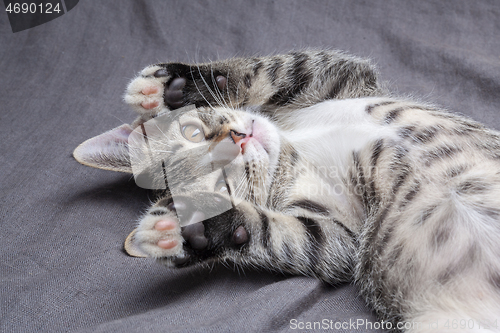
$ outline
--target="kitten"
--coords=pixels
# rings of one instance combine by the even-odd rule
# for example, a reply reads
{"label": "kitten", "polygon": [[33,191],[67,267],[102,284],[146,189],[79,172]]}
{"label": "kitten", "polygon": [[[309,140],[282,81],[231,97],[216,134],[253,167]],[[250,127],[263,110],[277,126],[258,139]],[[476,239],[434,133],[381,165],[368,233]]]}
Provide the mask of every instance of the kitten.
{"label": "kitten", "polygon": [[[157,202],[150,208],[126,242],[126,250],[133,255],[154,257],[170,268],[221,261],[316,277],[331,284],[354,281],[379,316],[390,323],[393,330],[405,330],[404,322],[419,323],[407,332],[458,332],[500,332],[496,325],[500,310],[500,206],[500,135],[475,122],[428,105],[384,96],[374,69],[367,61],[332,51],[307,51],[260,58],[236,59],[197,65],[170,63],[146,67],[129,85],[124,99],[140,114],[132,126],[124,125],[84,142],[74,152],[75,158],[83,164],[110,170],[133,173],[152,178],[150,186],[163,189]],[[195,109],[181,108],[194,103]]]}

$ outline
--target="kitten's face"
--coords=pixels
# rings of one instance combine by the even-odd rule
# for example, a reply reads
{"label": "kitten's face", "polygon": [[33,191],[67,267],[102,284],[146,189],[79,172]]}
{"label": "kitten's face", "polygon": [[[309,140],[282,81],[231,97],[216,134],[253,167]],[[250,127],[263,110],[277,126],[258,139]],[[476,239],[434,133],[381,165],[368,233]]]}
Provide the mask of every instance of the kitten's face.
{"label": "kitten's face", "polygon": [[[264,117],[247,112],[221,108],[202,108],[189,111],[164,113],[136,128],[129,138],[129,150],[133,169],[137,179],[137,170],[140,173],[149,168],[148,177],[154,177],[157,184],[162,184],[165,175],[171,192],[178,194],[194,191],[205,191],[228,192],[234,197],[251,201],[261,205],[265,203],[274,172],[277,166],[280,149],[280,138],[277,128]],[[144,139],[144,133],[147,133],[147,145]],[[157,167],[151,169],[152,164]]]}

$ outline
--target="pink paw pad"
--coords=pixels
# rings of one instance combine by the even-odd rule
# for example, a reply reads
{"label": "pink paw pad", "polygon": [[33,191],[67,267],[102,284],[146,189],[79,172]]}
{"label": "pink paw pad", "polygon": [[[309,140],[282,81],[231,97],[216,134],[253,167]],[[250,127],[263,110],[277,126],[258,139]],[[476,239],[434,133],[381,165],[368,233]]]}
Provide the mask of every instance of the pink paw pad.
{"label": "pink paw pad", "polygon": [[157,87],[151,86],[149,87],[144,88],[141,92],[143,95],[150,95],[155,94],[159,92],[159,89]]}
{"label": "pink paw pad", "polygon": [[158,106],[159,104],[159,102],[157,101],[154,101],[150,102],[142,102],[141,105],[143,108],[148,109],[152,109]]}
{"label": "pink paw pad", "polygon": [[175,221],[169,220],[161,220],[156,223],[154,228],[159,231],[172,230],[174,230],[176,227],[177,226]]}
{"label": "pink paw pad", "polygon": [[162,239],[157,242],[158,247],[159,247],[163,249],[170,249],[174,248],[178,244],[177,240],[169,239]]}

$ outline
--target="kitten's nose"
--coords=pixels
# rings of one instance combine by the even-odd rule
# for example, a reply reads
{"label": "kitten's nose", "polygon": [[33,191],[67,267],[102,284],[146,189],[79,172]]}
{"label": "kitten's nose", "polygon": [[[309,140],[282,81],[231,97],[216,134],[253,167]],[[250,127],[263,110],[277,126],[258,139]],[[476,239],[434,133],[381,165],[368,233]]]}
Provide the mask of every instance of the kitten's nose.
{"label": "kitten's nose", "polygon": [[231,130],[230,133],[231,137],[236,144],[242,139],[244,139],[246,136],[247,135],[243,133],[239,133],[233,130]]}

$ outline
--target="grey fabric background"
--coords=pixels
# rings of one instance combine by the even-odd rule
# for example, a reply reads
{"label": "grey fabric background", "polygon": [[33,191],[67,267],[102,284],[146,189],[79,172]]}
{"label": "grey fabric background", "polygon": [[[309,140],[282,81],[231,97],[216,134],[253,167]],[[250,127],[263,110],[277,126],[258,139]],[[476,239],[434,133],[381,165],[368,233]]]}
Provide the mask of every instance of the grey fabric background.
{"label": "grey fabric background", "polygon": [[[150,260],[127,257],[122,251],[122,242],[148,204],[150,193],[136,187],[130,176],[89,168],[78,164],[71,156],[73,149],[84,140],[133,119],[134,115],[121,101],[126,84],[143,66],[160,61],[206,61],[238,55],[263,55],[308,47],[334,48],[372,59],[391,88],[401,94],[411,94],[470,116],[500,130],[500,4],[499,0],[381,1],[251,1],[100,1],[82,0],[72,11],[53,21],[16,34],[12,34],[5,11],[0,17],[0,332],[249,332],[294,331],[289,320],[348,322],[357,319],[377,321],[350,284],[337,287],[326,286],[311,278],[283,276],[249,270],[237,272],[230,268],[168,270]],[[338,332],[365,332],[364,327]]]}

